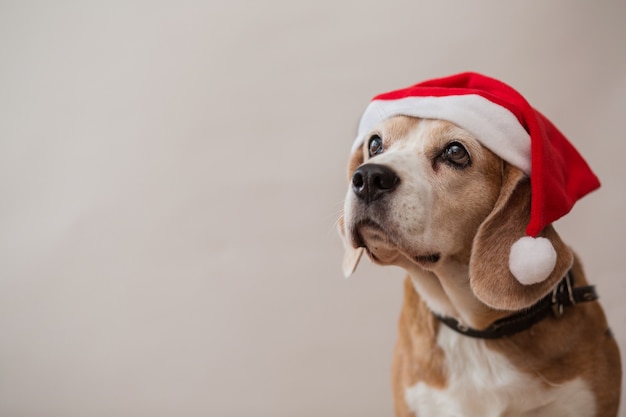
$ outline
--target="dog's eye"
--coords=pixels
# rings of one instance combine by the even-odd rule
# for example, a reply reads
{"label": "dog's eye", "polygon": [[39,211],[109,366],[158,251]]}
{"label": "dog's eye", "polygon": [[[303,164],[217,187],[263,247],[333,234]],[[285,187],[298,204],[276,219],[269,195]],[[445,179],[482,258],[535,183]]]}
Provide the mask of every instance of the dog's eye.
{"label": "dog's eye", "polygon": [[441,159],[446,162],[457,168],[463,168],[467,167],[470,163],[470,157],[468,152],[463,145],[458,142],[450,142],[444,149],[441,155]]}
{"label": "dog's eye", "polygon": [[370,157],[382,153],[383,149],[383,141],[381,137],[377,135],[373,135],[369,140],[368,148]]}

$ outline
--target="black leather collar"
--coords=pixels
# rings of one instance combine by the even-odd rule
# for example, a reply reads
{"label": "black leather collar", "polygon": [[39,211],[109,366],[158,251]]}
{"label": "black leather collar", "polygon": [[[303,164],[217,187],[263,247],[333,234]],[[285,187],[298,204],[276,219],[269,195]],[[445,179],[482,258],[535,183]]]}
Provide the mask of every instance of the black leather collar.
{"label": "black leather collar", "polygon": [[574,288],[572,275],[570,270],[566,275],[553,290],[553,291],[531,307],[507,317],[497,320],[484,330],[478,330],[465,326],[454,318],[441,316],[434,314],[437,319],[452,329],[466,336],[485,339],[496,339],[510,336],[526,330],[546,317],[551,313],[556,317],[560,317],[563,313],[564,308],[583,302],[589,302],[599,299],[594,286],[587,286]]}

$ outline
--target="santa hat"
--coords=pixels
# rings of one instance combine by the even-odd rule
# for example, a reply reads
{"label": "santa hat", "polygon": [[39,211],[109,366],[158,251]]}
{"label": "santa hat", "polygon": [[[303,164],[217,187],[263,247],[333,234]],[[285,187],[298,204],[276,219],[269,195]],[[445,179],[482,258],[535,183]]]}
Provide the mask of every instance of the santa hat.
{"label": "santa hat", "polygon": [[386,93],[374,97],[362,116],[353,150],[362,145],[366,136],[383,120],[400,115],[447,120],[467,130],[486,147],[509,163],[519,168],[531,178],[531,191],[532,195],[530,219],[526,231],[527,236],[520,239],[512,246],[509,258],[509,268],[518,281],[526,285],[543,281],[554,269],[557,254],[548,239],[536,236],[548,225],[568,213],[576,201],[600,186],[599,181],[580,154],[558,129],[545,117],[531,106],[520,93],[504,83],[480,74],[469,72],[423,82],[407,88]]}

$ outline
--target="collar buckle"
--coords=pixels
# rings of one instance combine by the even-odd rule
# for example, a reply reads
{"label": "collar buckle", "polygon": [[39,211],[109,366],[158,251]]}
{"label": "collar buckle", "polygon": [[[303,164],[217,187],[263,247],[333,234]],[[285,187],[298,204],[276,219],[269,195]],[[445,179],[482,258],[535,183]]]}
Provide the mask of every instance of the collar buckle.
{"label": "collar buckle", "polygon": [[565,277],[553,290],[551,296],[551,305],[553,314],[556,318],[560,318],[563,314],[564,308],[566,306],[572,306],[576,304],[576,301],[574,296],[571,275],[569,270]]}

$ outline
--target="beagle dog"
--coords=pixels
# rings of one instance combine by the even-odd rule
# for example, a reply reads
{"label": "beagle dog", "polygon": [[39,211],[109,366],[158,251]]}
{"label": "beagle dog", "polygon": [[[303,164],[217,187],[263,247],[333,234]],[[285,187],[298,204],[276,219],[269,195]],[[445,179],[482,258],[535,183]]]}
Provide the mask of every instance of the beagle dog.
{"label": "beagle dog", "polygon": [[483,417],[559,416],[610,417],[618,414],[621,379],[620,351],[578,259],[549,223],[540,234],[551,243],[557,258],[546,280],[522,285],[510,276],[509,247],[523,232],[530,219],[531,185],[529,175],[485,146],[474,133],[448,120],[393,114],[380,118],[354,147],[348,165],[348,189],[338,226],[345,248],[343,267],[346,276],[352,274],[364,252],[375,264],[400,266],[407,274],[392,368],[392,385],[396,416]]}

